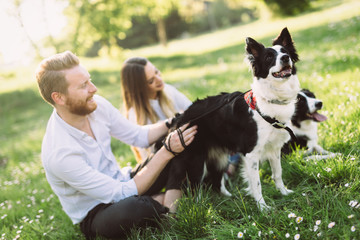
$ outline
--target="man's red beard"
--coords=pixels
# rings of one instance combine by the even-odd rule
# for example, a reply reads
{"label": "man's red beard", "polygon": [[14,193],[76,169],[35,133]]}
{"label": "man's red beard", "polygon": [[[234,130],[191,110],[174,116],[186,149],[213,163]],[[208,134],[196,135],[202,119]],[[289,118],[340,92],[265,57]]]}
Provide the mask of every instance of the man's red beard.
{"label": "man's red beard", "polygon": [[95,101],[91,102],[93,103],[88,103],[88,100],[92,98],[88,98],[84,101],[85,100],[75,100],[71,98],[68,97],[66,100],[66,104],[69,108],[69,111],[74,114],[82,116],[84,116],[91,113],[92,112],[97,108],[97,105]]}

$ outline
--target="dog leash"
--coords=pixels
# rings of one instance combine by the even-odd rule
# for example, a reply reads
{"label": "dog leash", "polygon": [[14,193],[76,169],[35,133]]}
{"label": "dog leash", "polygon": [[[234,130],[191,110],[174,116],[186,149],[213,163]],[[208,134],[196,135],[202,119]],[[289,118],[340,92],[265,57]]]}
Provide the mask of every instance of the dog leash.
{"label": "dog leash", "polygon": [[244,93],[236,92],[238,94],[234,94],[234,96],[228,98],[220,105],[213,109],[212,109],[189,121],[191,123],[215,111],[230,103],[238,98],[244,95],[244,99],[251,109],[256,110],[262,118],[275,128],[280,129],[284,129],[288,132],[291,137],[293,141],[297,141],[297,139],[294,133],[286,124],[281,122],[276,119],[266,115],[262,114],[257,106],[256,102],[256,98],[253,96],[253,92],[254,91],[250,90]]}
{"label": "dog leash", "polygon": [[291,138],[293,141],[297,141],[297,139],[294,133],[286,124],[281,122],[276,119],[266,115],[263,115],[259,109],[256,103],[256,99],[253,95],[253,91],[251,90],[250,90],[245,93],[244,94],[244,98],[246,102],[249,106],[252,109],[257,111],[261,117],[275,128],[280,129],[284,129],[288,132],[291,137]]}
{"label": "dog leash", "polygon": [[[208,111],[195,118],[190,120],[189,123],[191,123],[213,112],[219,109],[225,105],[230,103],[241,96],[245,95],[243,94],[245,93],[236,92],[236,95],[235,93],[231,93],[235,95],[228,98],[226,98],[224,102],[215,108]],[[165,148],[166,150],[170,152],[175,156],[177,156],[179,153],[174,152],[171,148],[170,145],[170,141],[171,135],[168,136],[170,137],[163,139],[162,144]],[[181,144],[185,148],[187,147],[183,138],[181,130],[177,128],[176,130],[179,136]],[[170,122],[172,123],[167,122],[165,123],[168,128],[170,128],[172,124],[173,121]],[[175,119],[177,116],[178,115],[175,115]],[[166,142],[167,139],[167,144]]]}
{"label": "dog leash", "polygon": [[236,96],[233,96],[226,99],[225,100],[222,104],[213,109],[212,109],[207,112],[206,112],[195,118],[190,120],[189,122],[191,123],[211,113],[221,108],[227,104],[228,104],[240,97],[244,95],[244,93],[236,92],[237,94],[232,93]]}

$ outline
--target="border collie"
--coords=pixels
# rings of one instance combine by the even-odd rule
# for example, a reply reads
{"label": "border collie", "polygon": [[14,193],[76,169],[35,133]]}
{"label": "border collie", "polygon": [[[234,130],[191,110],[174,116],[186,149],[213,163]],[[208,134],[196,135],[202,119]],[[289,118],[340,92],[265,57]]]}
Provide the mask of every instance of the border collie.
{"label": "border collie", "polygon": [[[317,127],[317,123],[325,121],[327,117],[317,112],[322,109],[323,105],[322,101],[316,98],[314,93],[307,89],[302,89],[298,94],[298,100],[296,104],[295,113],[291,119],[291,123],[290,127],[294,132],[296,136],[296,140],[293,139],[286,143],[282,149],[282,153],[287,154],[291,153],[296,147],[308,149],[303,155],[307,156],[306,159],[314,159],[319,160],[323,159],[332,158],[340,154],[334,153],[324,150],[318,143]],[[314,153],[321,154],[317,155],[308,156]]]}
{"label": "border collie", "polygon": [[248,185],[247,191],[255,200],[261,210],[269,209],[263,198],[259,173],[260,162],[269,159],[276,188],[284,195],[291,193],[285,186],[282,179],[282,171],[280,158],[282,146],[289,140],[291,131],[288,126],[295,110],[295,104],[300,87],[296,72],[295,64],[298,60],[298,56],[288,29],[284,28],[278,37],[273,40],[273,46],[267,47],[251,38],[246,38],[246,54],[252,69],[253,77],[252,89],[245,93],[237,92],[220,94],[196,101],[182,114],[176,118],[173,124],[175,129],[188,122],[192,125],[198,125],[198,132],[193,142],[171,162],[170,179],[167,185],[167,189],[178,188],[178,183],[187,176],[191,185],[198,185],[204,182],[210,183],[213,188],[226,193],[223,184],[223,175],[228,163],[228,156],[230,152],[238,152],[242,154],[243,160],[243,176]]}

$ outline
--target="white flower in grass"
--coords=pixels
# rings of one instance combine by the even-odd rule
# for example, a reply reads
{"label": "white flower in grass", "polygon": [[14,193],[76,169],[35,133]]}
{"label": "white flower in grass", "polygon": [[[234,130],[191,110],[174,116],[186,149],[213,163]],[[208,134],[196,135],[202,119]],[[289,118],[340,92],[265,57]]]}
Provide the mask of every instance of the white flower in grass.
{"label": "white flower in grass", "polygon": [[348,187],[349,187],[349,183],[347,183],[343,186]]}
{"label": "white flower in grass", "polygon": [[244,235],[243,232],[238,232],[237,237],[238,238],[240,239],[243,238]]}
{"label": "white flower in grass", "polygon": [[296,217],[295,213],[290,213],[289,215],[288,213],[288,218],[295,218]]}
{"label": "white flower in grass", "polygon": [[320,232],[316,235],[319,237],[323,234]]}
{"label": "white flower in grass", "polygon": [[352,232],[355,232],[356,229],[355,226],[352,226],[351,229]]}
{"label": "white flower in grass", "polygon": [[351,200],[349,204],[349,206],[354,207],[358,204],[358,202],[354,200]]}
{"label": "white flower in grass", "polygon": [[325,171],[329,172],[333,169],[327,167],[326,169],[325,167]]}
{"label": "white flower in grass", "polygon": [[257,226],[256,225],[255,221],[254,223],[252,223],[253,226]]}
{"label": "white flower in grass", "polygon": [[321,220],[317,220],[316,223],[316,225],[320,225],[321,224]]}
{"label": "white flower in grass", "polygon": [[319,172],[317,175],[317,176],[319,179],[321,175],[320,174]]}
{"label": "white flower in grass", "polygon": [[314,232],[316,232],[317,231],[319,227],[316,225],[314,227]]}
{"label": "white flower in grass", "polygon": [[328,224],[328,228],[333,228],[335,226],[335,222],[332,222]]}
{"label": "white flower in grass", "polygon": [[300,234],[296,234],[294,237],[295,240],[301,239],[300,238]]}
{"label": "white flower in grass", "polygon": [[303,221],[303,217],[297,217],[296,220],[297,225],[298,224],[302,222]]}
{"label": "white flower in grass", "polygon": [[262,232],[260,230],[258,233],[259,238],[260,237],[261,237]]}
{"label": "white flower in grass", "polygon": [[286,238],[289,238],[290,236],[289,232],[288,234],[287,232],[285,235]]}
{"label": "white flower in grass", "polygon": [[354,214],[352,214],[348,216],[348,219],[350,219],[354,217]]}

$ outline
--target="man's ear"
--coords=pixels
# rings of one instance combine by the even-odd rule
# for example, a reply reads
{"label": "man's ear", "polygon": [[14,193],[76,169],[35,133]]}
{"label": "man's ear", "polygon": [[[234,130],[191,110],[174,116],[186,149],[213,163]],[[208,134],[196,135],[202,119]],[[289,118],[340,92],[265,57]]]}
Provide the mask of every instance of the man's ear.
{"label": "man's ear", "polygon": [[51,96],[52,98],[55,103],[55,104],[60,105],[64,105],[65,103],[65,98],[64,94],[57,92],[52,92]]}

